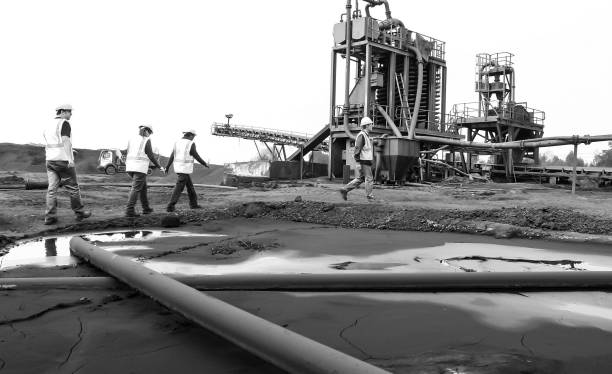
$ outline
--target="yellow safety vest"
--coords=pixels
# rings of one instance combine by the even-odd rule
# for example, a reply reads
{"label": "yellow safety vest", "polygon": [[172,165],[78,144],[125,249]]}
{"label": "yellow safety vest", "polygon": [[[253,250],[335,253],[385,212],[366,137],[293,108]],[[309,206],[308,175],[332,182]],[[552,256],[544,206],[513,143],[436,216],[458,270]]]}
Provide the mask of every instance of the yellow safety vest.
{"label": "yellow safety vest", "polygon": [[361,132],[357,135],[359,136],[363,136],[364,140],[364,145],[361,150],[360,155],[360,160],[367,161],[372,161],[373,159],[373,153],[371,140],[369,136],[363,131],[359,131]]}
{"label": "yellow safety vest", "polygon": [[190,152],[193,142],[192,140],[186,139],[183,138],[176,142],[174,148],[174,170],[176,173],[191,174],[193,171],[194,158],[190,154]]}
{"label": "yellow safety vest", "polygon": [[126,160],[126,172],[134,172],[147,173],[149,166],[149,158],[145,152],[145,148],[148,138],[139,135],[129,140],[127,153]]}
{"label": "yellow safety vest", "polygon": [[50,123],[45,129],[43,134],[46,143],[45,148],[46,160],[51,161],[69,161],[69,157],[64,147],[64,143],[61,136],[61,130],[63,123],[67,120],[63,119],[59,119],[54,123]]}

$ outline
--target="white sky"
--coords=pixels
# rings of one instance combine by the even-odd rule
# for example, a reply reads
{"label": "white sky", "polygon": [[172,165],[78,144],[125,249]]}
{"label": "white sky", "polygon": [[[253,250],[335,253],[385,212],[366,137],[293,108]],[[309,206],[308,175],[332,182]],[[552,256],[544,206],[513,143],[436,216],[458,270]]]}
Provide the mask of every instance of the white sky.
{"label": "white sky", "polygon": [[[128,138],[137,132],[137,125],[150,122],[154,127],[153,144],[166,156],[183,129],[193,127],[200,131],[195,140],[201,155],[213,163],[250,160],[256,153],[252,141],[210,136],[210,123],[225,122],[225,113],[234,113],[231,123],[315,134],[328,120],[330,61],[333,27],[345,10],[346,0],[273,0],[263,1],[241,0],[203,1],[190,0],[102,1],[67,0],[4,0],[0,2],[0,104],[3,114],[0,142],[42,143],[42,127],[53,118],[56,105],[70,102],[75,109],[72,120],[75,148],[125,147]],[[546,2],[521,0],[509,2],[474,0],[409,1],[389,0],[393,17],[402,20],[408,29],[446,41],[448,76],[447,109],[456,103],[477,101],[474,85],[474,69],[476,53],[507,51],[515,54],[516,99],[546,112],[545,136],[583,134],[598,135],[611,133],[606,114],[611,99],[612,75],[604,72],[612,59],[608,38],[612,33],[612,2],[591,0]],[[579,156],[590,162],[593,153],[608,148],[605,142],[579,148]],[[544,149],[564,157],[572,146]],[[384,19],[383,6],[372,9],[373,17]]]}

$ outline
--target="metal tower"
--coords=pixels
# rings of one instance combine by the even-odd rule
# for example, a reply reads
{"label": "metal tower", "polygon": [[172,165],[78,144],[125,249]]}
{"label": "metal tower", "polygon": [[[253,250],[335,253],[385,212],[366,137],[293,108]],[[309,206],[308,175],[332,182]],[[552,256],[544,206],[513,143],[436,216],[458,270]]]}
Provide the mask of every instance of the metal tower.
{"label": "metal tower", "polygon": [[[474,141],[479,135],[487,142],[498,143],[508,141],[516,141],[539,138],[543,136],[545,112],[528,107],[526,102],[515,102],[515,73],[512,60],[513,54],[506,52],[500,52],[491,54],[481,53],[476,56],[475,89],[479,99],[477,103],[467,103],[455,104],[449,115],[449,122],[463,128],[467,129],[467,141]],[[503,165],[507,179],[512,176],[514,165],[522,163],[525,158],[530,158],[537,162],[539,149],[526,147],[521,149],[511,149],[501,153],[497,158],[496,164]],[[470,163],[473,157],[468,157]],[[473,165],[468,165],[469,171]]]}
{"label": "metal tower", "polygon": [[[355,166],[352,151],[355,136],[359,131],[359,121],[366,115],[374,121],[373,136],[394,135],[394,127],[410,140],[415,134],[457,139],[461,138],[456,127],[447,123],[445,117],[446,81],[445,42],[408,30],[400,20],[393,18],[387,1],[365,0],[364,16],[359,8],[352,11],[351,0],[347,0],[346,11],[333,29],[334,41],[331,56],[330,110],[329,130],[331,138],[329,173],[329,178],[342,177],[345,165]],[[370,8],[384,4],[386,18],[381,21],[370,16]],[[345,59],[344,77],[344,87],[338,87],[338,56]],[[418,145],[421,149],[428,149],[434,145],[421,141]],[[344,103],[337,103],[337,94],[344,92]]]}

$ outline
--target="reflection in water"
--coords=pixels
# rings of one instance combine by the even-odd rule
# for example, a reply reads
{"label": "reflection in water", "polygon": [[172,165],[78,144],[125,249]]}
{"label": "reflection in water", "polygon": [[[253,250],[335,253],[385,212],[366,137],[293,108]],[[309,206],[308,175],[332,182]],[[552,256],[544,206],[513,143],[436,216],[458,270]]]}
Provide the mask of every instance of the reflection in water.
{"label": "reflection in water", "polygon": [[45,252],[46,256],[48,257],[52,257],[57,256],[57,251],[56,242],[57,238],[48,238],[44,240]]}
{"label": "reflection in water", "polygon": [[[6,270],[17,267],[26,265],[37,266],[59,266],[72,265],[76,263],[76,259],[71,255],[69,247],[69,242],[72,236],[67,236],[43,238],[23,242],[13,247],[4,255],[0,256],[0,270]],[[111,251],[124,249],[137,250],[144,250],[151,249],[152,241],[159,238],[182,237],[223,236],[216,234],[196,234],[188,232],[161,230],[132,230],[128,231],[95,233],[81,235],[83,238],[94,243],[126,242],[126,247],[114,246]],[[135,245],[133,241],[143,241],[145,245]]]}

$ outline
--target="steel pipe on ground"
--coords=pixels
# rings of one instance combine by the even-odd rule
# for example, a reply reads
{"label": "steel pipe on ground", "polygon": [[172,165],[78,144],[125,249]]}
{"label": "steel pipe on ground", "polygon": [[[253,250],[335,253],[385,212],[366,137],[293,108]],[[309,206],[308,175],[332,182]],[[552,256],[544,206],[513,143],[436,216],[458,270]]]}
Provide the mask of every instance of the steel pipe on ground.
{"label": "steel pipe on ground", "polygon": [[[28,190],[41,189],[48,189],[48,181],[34,181],[27,179],[24,185],[10,185],[9,189],[24,189]],[[79,186],[84,187],[130,187],[133,185],[130,183],[79,183]],[[227,189],[236,191],[237,187],[216,185],[203,184],[194,184],[194,187]],[[148,187],[155,187],[172,188],[176,185],[174,183],[170,184],[170,183],[165,184],[161,183],[154,183],[152,184],[147,184]],[[3,188],[0,184],[0,188]]]}
{"label": "steel pipe on ground", "polygon": [[70,250],[80,257],[196,323],[280,368],[293,373],[388,373],[383,370],[293,332],[198,291],[135,262],[99,248],[78,237],[70,239]]}
{"label": "steel pipe on ground", "polygon": [[[557,271],[555,272],[520,272],[478,273],[474,272],[432,273],[354,273],[342,272],[330,274],[239,274],[184,276],[174,276],[173,279],[200,290],[296,291],[343,292],[504,292],[531,291],[545,292],[549,291],[608,290],[612,289],[612,271]],[[122,284],[109,277],[49,277],[45,278],[0,278],[0,289],[61,288],[105,288],[122,287]]]}

